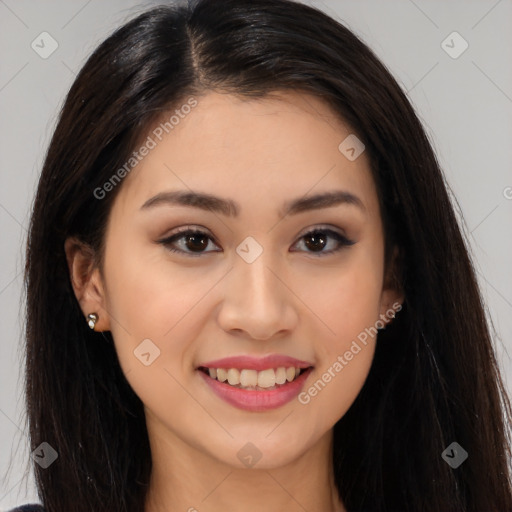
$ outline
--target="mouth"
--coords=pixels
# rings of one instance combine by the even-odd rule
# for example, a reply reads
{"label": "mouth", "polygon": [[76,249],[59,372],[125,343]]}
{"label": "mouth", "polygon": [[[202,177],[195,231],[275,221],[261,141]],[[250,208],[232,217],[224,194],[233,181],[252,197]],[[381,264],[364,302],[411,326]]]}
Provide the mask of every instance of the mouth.
{"label": "mouth", "polygon": [[249,391],[270,391],[284,387],[298,379],[303,374],[314,368],[311,366],[306,367],[282,366],[274,368],[268,368],[263,370],[231,368],[212,368],[201,366],[197,369],[213,380],[230,386],[233,388]]}
{"label": "mouth", "polygon": [[[263,412],[281,407],[293,400],[301,391],[314,368],[310,366],[304,368],[298,367],[289,367],[265,368],[258,370],[251,368],[228,368],[200,366],[196,371],[210,390],[218,397],[227,403],[239,409],[254,412]],[[262,368],[261,364],[257,365]]]}

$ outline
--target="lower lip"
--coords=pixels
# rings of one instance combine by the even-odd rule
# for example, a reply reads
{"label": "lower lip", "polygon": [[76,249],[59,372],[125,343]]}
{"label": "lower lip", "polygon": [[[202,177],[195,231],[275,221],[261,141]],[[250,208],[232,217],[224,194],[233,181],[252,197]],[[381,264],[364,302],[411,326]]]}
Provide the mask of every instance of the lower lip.
{"label": "lower lip", "polygon": [[313,368],[311,366],[292,382],[288,382],[280,387],[269,391],[246,390],[235,387],[212,378],[201,370],[197,370],[204,380],[208,384],[215,394],[230,404],[238,408],[251,411],[264,411],[274,409],[280,407],[294,399],[300,392]]}

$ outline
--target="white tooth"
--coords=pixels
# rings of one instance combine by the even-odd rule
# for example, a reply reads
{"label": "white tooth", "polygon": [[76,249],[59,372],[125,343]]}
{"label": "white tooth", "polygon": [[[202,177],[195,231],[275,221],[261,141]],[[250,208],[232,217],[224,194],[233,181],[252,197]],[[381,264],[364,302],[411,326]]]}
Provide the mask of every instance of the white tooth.
{"label": "white tooth", "polygon": [[239,370],[235,368],[230,368],[232,369],[228,369],[227,373],[228,383],[231,385],[236,385],[240,384],[240,372]]}
{"label": "white tooth", "polygon": [[276,384],[284,384],[286,381],[286,368],[284,367],[278,367],[276,371]]}
{"label": "white tooth", "polygon": [[255,370],[243,369],[240,373],[240,384],[244,387],[252,386],[256,386],[258,382],[258,372]]}
{"label": "white tooth", "polygon": [[268,388],[274,386],[276,381],[276,377],[274,369],[269,369],[258,372],[258,385],[259,387]]}
{"label": "white tooth", "polygon": [[286,370],[286,378],[288,382],[291,382],[295,377],[295,368],[293,367],[288,367]]}
{"label": "white tooth", "polygon": [[211,378],[216,379],[217,375],[217,372],[215,368],[209,368],[208,370]]}
{"label": "white tooth", "polygon": [[301,369],[299,367],[295,367],[295,376],[296,378],[299,374]]}
{"label": "white tooth", "polygon": [[223,382],[227,380],[227,371],[224,369],[217,368],[217,380],[221,382]]}

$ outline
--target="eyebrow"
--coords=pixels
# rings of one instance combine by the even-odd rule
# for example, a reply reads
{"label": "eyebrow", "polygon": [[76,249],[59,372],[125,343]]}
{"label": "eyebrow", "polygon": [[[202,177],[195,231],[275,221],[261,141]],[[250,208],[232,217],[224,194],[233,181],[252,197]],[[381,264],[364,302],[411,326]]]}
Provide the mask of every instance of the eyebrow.
{"label": "eyebrow", "polygon": [[[229,217],[238,217],[240,212],[240,205],[231,199],[224,199],[210,194],[191,191],[177,191],[162,192],[146,200],[140,209],[145,210],[158,206],[165,205],[172,205],[192,207],[214,212],[222,214]],[[293,215],[308,211],[332,207],[340,205],[350,205],[355,206],[365,213],[366,209],[360,198],[350,192],[341,190],[336,190],[322,193],[307,197],[302,197],[287,201],[283,205],[282,209],[278,212],[280,216]]]}

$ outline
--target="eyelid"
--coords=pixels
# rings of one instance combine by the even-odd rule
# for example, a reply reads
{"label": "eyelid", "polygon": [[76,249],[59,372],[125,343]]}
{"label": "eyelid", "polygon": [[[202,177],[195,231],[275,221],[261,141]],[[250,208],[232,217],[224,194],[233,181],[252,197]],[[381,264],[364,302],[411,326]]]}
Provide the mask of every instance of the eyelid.
{"label": "eyelid", "polygon": [[319,231],[330,232],[334,232],[344,237],[348,240],[348,238],[344,232],[341,228],[328,224],[316,224],[303,229],[297,236],[298,239],[304,236],[313,232]]}
{"label": "eyelid", "polygon": [[215,239],[213,235],[210,230],[203,226],[199,225],[187,225],[174,229],[170,234],[165,236],[163,240],[170,238],[178,234],[187,233],[191,231],[203,234]]}
{"label": "eyelid", "polygon": [[[326,233],[331,238],[336,238],[339,245],[336,249],[332,249],[328,251],[320,251],[316,253],[313,251],[303,251],[315,257],[320,257],[339,252],[344,248],[354,245],[357,242],[348,238],[341,229],[325,223],[325,225],[316,225],[306,228],[297,235],[297,239],[293,246],[297,245],[305,236],[320,232]],[[197,225],[188,225],[178,228],[169,235],[156,241],[165,246],[169,251],[187,256],[196,257],[220,251],[205,251],[194,253],[170,247],[170,244],[176,240],[182,238],[180,235],[192,234],[203,235],[210,239],[215,245],[219,245],[215,238],[207,228]],[[303,252],[301,251],[291,251],[294,252]]]}

